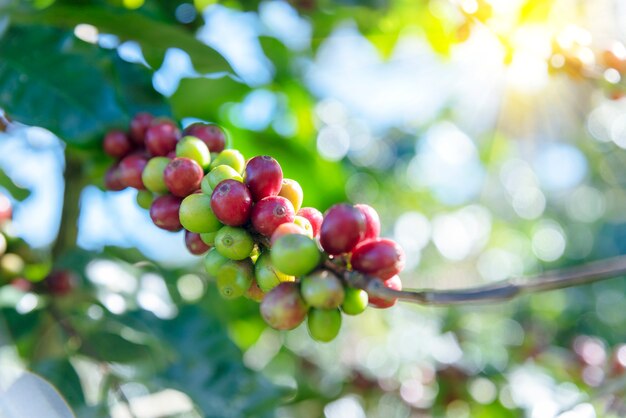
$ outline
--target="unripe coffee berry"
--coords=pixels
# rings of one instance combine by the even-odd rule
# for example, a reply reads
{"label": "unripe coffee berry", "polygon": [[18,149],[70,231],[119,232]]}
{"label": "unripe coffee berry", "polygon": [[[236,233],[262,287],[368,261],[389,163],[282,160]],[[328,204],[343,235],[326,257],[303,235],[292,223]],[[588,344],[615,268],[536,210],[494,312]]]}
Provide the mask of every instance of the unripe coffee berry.
{"label": "unripe coffee berry", "polygon": [[267,293],[260,305],[260,311],[263,318],[268,325],[273,328],[279,330],[288,330],[296,328],[299,324],[303,322],[307,314],[308,308],[301,296],[298,288],[298,284],[294,282],[283,282]]}

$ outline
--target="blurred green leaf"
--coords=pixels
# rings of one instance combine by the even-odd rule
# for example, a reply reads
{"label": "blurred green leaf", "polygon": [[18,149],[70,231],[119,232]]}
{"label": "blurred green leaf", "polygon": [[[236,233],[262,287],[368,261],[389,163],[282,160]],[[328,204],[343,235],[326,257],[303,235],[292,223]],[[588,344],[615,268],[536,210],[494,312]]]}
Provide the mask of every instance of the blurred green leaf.
{"label": "blurred green leaf", "polygon": [[0,345],[19,342],[23,338],[33,335],[35,330],[41,322],[42,315],[40,310],[34,310],[30,312],[22,314],[11,308],[2,308],[0,311]]}
{"label": "blurred green leaf", "polygon": [[8,191],[15,200],[21,201],[25,199],[30,195],[30,191],[21,187],[17,186],[4,172],[5,171],[0,170],[0,186]]}
{"label": "blurred green leaf", "polygon": [[238,102],[242,100],[246,93],[250,92],[250,87],[234,80],[230,77],[223,77],[219,78],[186,78],[182,79],[177,90],[170,99],[173,110],[176,117],[180,118],[192,116],[207,120],[214,121],[219,119],[219,110],[222,105],[229,102]]}
{"label": "blurred green leaf", "polygon": [[[144,51],[149,51],[149,56],[158,56],[169,48],[180,48],[189,54],[197,71],[201,73],[232,72],[232,68],[225,58],[212,48],[198,40],[189,32],[177,26],[153,19],[143,14],[122,8],[114,8],[89,5],[74,6],[56,5],[39,12],[14,15],[17,20],[21,22],[42,24],[55,26],[72,30],[77,25],[82,23],[93,25],[103,33],[113,34],[124,40],[133,40],[139,43]],[[152,61],[153,66],[160,64]]]}
{"label": "blurred green leaf", "polygon": [[136,343],[128,340],[117,333],[104,331],[98,331],[87,336],[81,349],[84,354],[88,356],[94,356],[97,360],[120,363],[129,363],[143,360],[151,358],[151,352],[146,345]]}
{"label": "blurred green leaf", "polygon": [[241,361],[241,351],[229,340],[225,327],[210,313],[193,306],[183,307],[175,320],[161,321],[146,313],[142,313],[142,321],[159,335],[164,343],[171,347],[176,356],[171,365],[159,375],[165,386],[178,389],[189,395],[201,410],[204,417],[270,417],[274,415],[274,409],[284,398],[286,392],[272,384],[263,377],[246,368]]}
{"label": "blurred green leaf", "polygon": [[37,27],[12,27],[5,36],[0,46],[0,56],[4,57],[0,64],[0,105],[15,119],[26,124],[45,127],[69,143],[80,146],[92,146],[98,143],[106,130],[113,127],[126,125],[135,112],[142,109],[165,112],[163,98],[152,90],[150,72],[138,65],[124,62],[112,51],[105,51],[76,39],[72,34],[54,29]]}
{"label": "blurred green leaf", "polygon": [[70,405],[75,406],[85,405],[85,399],[79,377],[74,368],[68,359],[48,359],[35,363],[32,368],[32,371],[44,378],[56,388],[57,388]]}

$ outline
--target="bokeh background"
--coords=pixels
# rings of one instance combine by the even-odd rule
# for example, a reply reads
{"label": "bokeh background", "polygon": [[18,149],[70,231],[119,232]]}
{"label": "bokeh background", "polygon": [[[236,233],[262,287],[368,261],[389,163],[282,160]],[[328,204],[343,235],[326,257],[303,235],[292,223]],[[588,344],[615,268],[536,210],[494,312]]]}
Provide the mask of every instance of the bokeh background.
{"label": "bokeh background", "polygon": [[[266,328],[252,301],[223,302],[203,275],[200,259],[186,253],[182,235],[159,231],[135,201],[136,191],[103,192],[102,174],[109,161],[98,147],[104,129],[121,125],[138,109],[173,116],[185,125],[198,120],[217,121],[229,131],[231,144],[246,155],[271,154],[279,160],[287,176],[302,183],[306,205],[325,209],[339,201],[367,202],[380,212],[384,235],[398,240],[408,255],[402,278],[405,288],[464,288],[622,254],[626,249],[626,99],[622,99],[626,69],[626,4],[618,0],[526,0],[332,1],[328,0],[188,2],[140,0],[73,2],[47,0],[5,5],[5,17],[0,17],[0,105],[16,123],[0,136],[0,184],[16,204],[11,229],[52,265],[70,268],[82,276],[80,290],[53,304],[85,335],[70,339],[48,313],[46,298],[6,286],[0,289],[0,370],[30,369],[53,384],[80,417],[320,417],[334,418],[483,417],[581,418],[626,416],[626,345],[626,284],[622,277],[583,287],[534,295],[503,303],[451,308],[424,307],[401,303],[386,311],[371,309],[356,318],[346,317],[338,339],[328,344],[313,343],[303,326],[287,334]],[[60,232],[64,190],[79,190],[77,245],[46,257]],[[67,157],[76,160],[78,169],[64,173]],[[40,64],[23,64],[42,56]]]}

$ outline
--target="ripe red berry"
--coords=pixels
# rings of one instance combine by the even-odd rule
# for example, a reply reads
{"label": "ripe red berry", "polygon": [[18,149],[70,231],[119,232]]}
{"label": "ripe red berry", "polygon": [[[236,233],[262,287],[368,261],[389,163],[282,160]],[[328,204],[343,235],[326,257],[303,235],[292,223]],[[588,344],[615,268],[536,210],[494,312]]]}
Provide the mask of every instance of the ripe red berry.
{"label": "ripe red berry", "polygon": [[169,231],[178,231],[182,229],[179,218],[179,210],[182,199],[178,197],[170,195],[164,195],[155,199],[150,208],[150,216],[156,226]]}
{"label": "ripe red berry", "polygon": [[119,164],[115,164],[109,168],[105,174],[104,181],[104,185],[105,189],[113,191],[118,191],[122,190],[127,187],[122,183],[121,179],[120,174]]}
{"label": "ripe red berry", "polygon": [[352,253],[351,262],[353,269],[357,270],[363,273],[377,277],[383,280],[389,279],[400,272],[405,264],[405,254],[401,247],[395,242],[389,239],[376,239],[363,242],[355,247]]}
{"label": "ripe red berry", "polygon": [[44,285],[46,289],[50,294],[59,296],[69,294],[78,283],[78,278],[75,273],[67,270],[59,270],[54,272],[53,272],[46,277],[44,281]]}
{"label": "ripe red berry", "polygon": [[[378,308],[383,309],[388,308],[395,305],[397,298],[389,299],[374,296],[371,294],[369,294],[369,305]],[[389,279],[383,282],[384,286],[390,289],[397,290],[402,290],[402,284],[399,276],[394,276]]]}
{"label": "ripe red berry", "polygon": [[177,142],[180,137],[180,131],[175,123],[169,120],[159,120],[153,122],[150,127],[146,130],[145,137],[145,144],[148,151],[154,156],[165,156],[169,153],[175,150]]}
{"label": "ripe red berry", "polygon": [[3,194],[0,193],[0,224],[4,223],[12,218],[12,206],[11,202],[8,197]]}
{"label": "ripe red berry", "polygon": [[262,199],[256,203],[252,209],[251,218],[252,224],[255,230],[261,234],[270,237],[274,231],[279,225],[294,222],[295,214],[293,206],[289,200],[283,197],[277,196],[271,196]]}
{"label": "ripe red berry", "polygon": [[147,130],[150,126],[153,120],[154,119],[152,115],[146,112],[142,112],[135,115],[131,121],[130,126],[130,136],[134,143],[140,145],[144,144],[145,136]]}
{"label": "ripe red berry", "polygon": [[245,184],[249,187],[252,197],[255,202],[260,200],[265,197],[271,196],[275,196],[281,191],[283,176],[282,170],[278,162],[273,158],[269,156],[258,156],[253,158],[246,164],[244,178]]}
{"label": "ripe red berry", "polygon": [[141,190],[145,189],[142,178],[142,174],[144,169],[147,164],[148,160],[142,153],[133,153],[123,158],[119,164],[119,178],[122,185],[135,188]]}
{"label": "ripe red berry", "polygon": [[132,149],[132,144],[129,138],[125,132],[118,130],[112,130],[107,133],[104,138],[103,143],[103,148],[106,153],[111,156],[115,158],[119,158],[123,157],[129,153]]}
{"label": "ripe red berry", "polygon": [[219,183],[211,195],[211,207],[218,220],[224,224],[231,226],[241,226],[248,222],[252,208],[252,198],[249,190],[244,184],[236,180],[228,179]]}
{"label": "ripe red berry", "polygon": [[267,293],[260,305],[260,311],[263,318],[272,328],[279,330],[288,330],[296,328],[305,319],[308,309],[306,304],[300,295],[297,282],[282,282]]}
{"label": "ripe red berry", "polygon": [[365,222],[365,218],[359,209],[347,204],[340,204],[332,206],[326,213],[320,231],[320,243],[326,252],[332,255],[336,255],[350,252],[362,239],[366,229]]}
{"label": "ripe red berry", "polygon": [[366,222],[366,228],[364,236],[362,241],[378,238],[380,234],[381,225],[380,224],[380,219],[375,209],[368,205],[364,204],[356,204],[355,207],[364,215]]}
{"label": "ripe red berry", "polygon": [[190,253],[197,255],[201,255],[207,252],[211,248],[202,241],[199,234],[188,231],[185,231],[185,242],[186,246]]}
{"label": "ripe red berry", "polygon": [[321,227],[323,220],[323,216],[321,212],[315,208],[311,207],[304,207],[297,211],[297,215],[306,218],[310,222],[313,229],[313,234],[315,238],[319,235]]}
{"label": "ripe red berry", "polygon": [[203,170],[197,162],[188,158],[175,158],[169,162],[164,171],[164,181],[169,191],[176,196],[185,197],[191,194],[195,191],[200,188],[200,184],[204,175]]}
{"label": "ripe red berry", "polygon": [[212,152],[218,153],[225,149],[226,137],[225,133],[218,125],[199,122],[189,125],[183,132],[184,137],[188,135],[196,137],[202,140],[208,147],[211,153]]}

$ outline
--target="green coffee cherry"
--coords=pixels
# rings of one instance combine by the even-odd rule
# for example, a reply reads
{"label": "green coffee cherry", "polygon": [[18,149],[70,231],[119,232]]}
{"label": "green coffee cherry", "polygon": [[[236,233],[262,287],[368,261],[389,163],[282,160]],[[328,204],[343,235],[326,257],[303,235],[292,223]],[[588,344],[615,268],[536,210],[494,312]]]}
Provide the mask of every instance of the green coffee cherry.
{"label": "green coffee cherry", "polygon": [[154,199],[154,197],[153,193],[147,190],[139,190],[136,196],[136,199],[137,203],[141,208],[146,209],[150,209],[151,206]]}
{"label": "green coffee cherry", "polygon": [[325,309],[330,309],[339,307],[344,300],[344,289],[340,280],[332,274],[327,271],[319,271],[304,277],[301,281],[301,293],[304,299],[310,306]]}
{"label": "green coffee cherry", "polygon": [[200,186],[203,193],[209,196],[211,196],[213,191],[212,187],[210,186],[208,174],[203,177],[203,178]]}
{"label": "green coffee cherry", "polygon": [[226,165],[231,167],[237,171],[238,173],[242,173],[245,167],[245,159],[243,155],[239,151],[232,149],[224,149],[211,163],[210,168],[213,169],[220,165]]}
{"label": "green coffee cherry", "polygon": [[252,261],[248,259],[237,261],[229,260],[220,267],[217,274],[217,285],[220,295],[226,299],[233,299],[244,295],[250,287],[254,278],[253,265]]}
{"label": "green coffee cherry", "polygon": [[219,165],[211,170],[205,177],[208,177],[208,183],[211,189],[215,189],[220,182],[224,180],[231,179],[243,182],[242,176],[233,168],[227,165]]}
{"label": "green coffee cherry", "polygon": [[207,253],[204,259],[204,266],[208,276],[215,278],[217,275],[220,267],[230,260],[218,252],[215,248],[211,248]]}
{"label": "green coffee cherry", "polygon": [[273,265],[281,272],[288,275],[299,276],[305,275],[315,269],[319,263],[321,258],[317,245],[313,240],[305,235],[295,234],[288,234],[277,239],[272,247],[271,258]]}
{"label": "green coffee cherry", "polygon": [[211,161],[211,156],[208,147],[203,141],[196,137],[192,136],[185,136],[176,144],[176,157],[183,157],[191,159],[195,161],[205,170],[209,168]]}
{"label": "green coffee cherry", "polygon": [[220,229],[222,225],[214,214],[211,208],[211,197],[197,192],[186,197],[181,203],[179,211],[179,219],[183,227],[191,232],[200,233],[214,232]]}
{"label": "green coffee cherry", "polygon": [[342,302],[341,308],[344,313],[348,315],[357,315],[363,312],[367,308],[369,299],[367,292],[361,289],[348,287],[344,289],[345,294],[343,304]]}
{"label": "green coffee cherry", "polygon": [[228,226],[223,226],[218,232],[215,238],[215,247],[219,253],[228,258],[234,260],[241,260],[249,258],[254,248],[254,241],[252,237],[245,229]]}
{"label": "green coffee cherry", "polygon": [[259,288],[264,292],[268,292],[282,282],[290,281],[291,282],[295,281],[295,277],[282,273],[275,268],[271,261],[270,252],[266,251],[260,255],[255,264],[255,275]]}
{"label": "green coffee cherry", "polygon": [[218,231],[205,233],[200,233],[200,239],[206,244],[210,246],[214,246],[215,244],[215,239],[219,230]]}
{"label": "green coffee cherry", "polygon": [[341,327],[342,319],[340,309],[332,309],[328,310],[324,309],[319,309],[311,308],[308,314],[307,326],[309,333],[314,340],[321,342],[330,342],[337,336]]}
{"label": "green coffee cherry", "polygon": [[142,181],[147,190],[157,194],[167,193],[168,189],[164,181],[164,170],[171,160],[166,157],[154,157],[149,160],[142,173]]}

